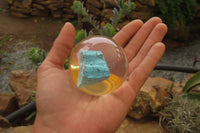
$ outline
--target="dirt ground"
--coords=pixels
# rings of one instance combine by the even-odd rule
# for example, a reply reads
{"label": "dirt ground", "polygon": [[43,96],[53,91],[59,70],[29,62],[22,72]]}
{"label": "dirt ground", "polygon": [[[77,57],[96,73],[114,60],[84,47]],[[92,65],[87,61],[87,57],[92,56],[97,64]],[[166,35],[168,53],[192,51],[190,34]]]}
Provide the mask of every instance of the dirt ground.
{"label": "dirt ground", "polygon": [[5,39],[6,42],[4,46],[0,47],[1,49],[5,50],[9,50],[7,46],[12,44],[15,42],[13,41],[23,40],[27,40],[39,45],[43,48],[47,50],[49,50],[52,45],[52,44],[65,22],[64,22],[61,20],[54,20],[51,18],[39,18],[35,17],[23,19],[14,17],[10,15],[8,8],[8,5],[7,0],[0,0],[0,40],[1,40],[6,37],[10,39]]}
{"label": "dirt ground", "polygon": [[57,20],[50,18],[32,17],[24,19],[18,18],[13,16],[12,17],[8,8],[8,4],[7,0],[0,0],[0,93],[12,93],[12,91],[9,85],[10,76],[10,72],[14,70],[19,70],[19,69],[27,71],[37,69],[34,67],[36,67],[27,55],[32,47],[39,47],[45,49],[47,53],[50,49],[53,43],[60,31],[65,22],[61,20]]}

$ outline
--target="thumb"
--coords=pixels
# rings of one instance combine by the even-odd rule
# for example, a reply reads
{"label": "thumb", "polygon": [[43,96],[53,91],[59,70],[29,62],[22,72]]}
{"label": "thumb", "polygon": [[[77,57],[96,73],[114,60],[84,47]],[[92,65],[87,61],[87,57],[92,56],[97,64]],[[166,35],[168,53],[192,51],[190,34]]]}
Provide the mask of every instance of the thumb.
{"label": "thumb", "polygon": [[64,64],[66,59],[70,54],[72,48],[73,48],[75,37],[75,31],[74,26],[70,23],[65,23],[65,24],[62,29],[59,35],[55,41],[46,59],[46,61],[47,61],[53,64],[54,65],[58,66],[62,66],[62,68]]}

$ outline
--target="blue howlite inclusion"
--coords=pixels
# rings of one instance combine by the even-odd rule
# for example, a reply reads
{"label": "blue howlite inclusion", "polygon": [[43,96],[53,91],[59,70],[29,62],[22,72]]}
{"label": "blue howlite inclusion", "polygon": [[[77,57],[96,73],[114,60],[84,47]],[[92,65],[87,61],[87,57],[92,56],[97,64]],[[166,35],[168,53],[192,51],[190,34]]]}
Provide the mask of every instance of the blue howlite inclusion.
{"label": "blue howlite inclusion", "polygon": [[110,72],[106,62],[104,58],[103,53],[100,51],[87,51],[81,50],[80,53],[80,64],[78,80],[77,86],[80,88],[80,87],[84,87],[86,86],[95,84],[102,81],[106,79],[110,76]]}

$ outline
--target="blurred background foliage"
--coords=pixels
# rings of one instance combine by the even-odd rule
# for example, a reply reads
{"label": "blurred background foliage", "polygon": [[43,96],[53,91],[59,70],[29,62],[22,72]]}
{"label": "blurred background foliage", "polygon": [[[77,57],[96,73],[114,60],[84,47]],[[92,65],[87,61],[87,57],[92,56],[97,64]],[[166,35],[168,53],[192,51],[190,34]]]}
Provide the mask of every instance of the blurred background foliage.
{"label": "blurred background foliage", "polygon": [[194,19],[196,16],[197,10],[196,8],[197,4],[196,0],[156,0],[156,4],[153,10],[153,15],[155,15],[161,17],[164,22],[171,28],[175,29],[180,25],[184,27],[188,24],[194,21]]}

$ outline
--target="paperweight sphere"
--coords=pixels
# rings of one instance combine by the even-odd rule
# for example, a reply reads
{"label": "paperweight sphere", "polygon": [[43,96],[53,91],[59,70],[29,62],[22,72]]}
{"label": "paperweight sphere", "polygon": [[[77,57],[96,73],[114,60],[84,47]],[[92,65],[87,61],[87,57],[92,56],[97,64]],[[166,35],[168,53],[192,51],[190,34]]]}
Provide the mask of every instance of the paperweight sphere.
{"label": "paperweight sphere", "polygon": [[122,83],[126,77],[128,63],[126,55],[122,47],[117,44],[111,39],[107,37],[101,36],[94,36],[92,37],[86,38],[86,39],[80,42],[74,47],[70,56],[69,67],[71,75],[71,77],[74,83],[78,88],[87,93],[93,95],[102,95],[110,93],[119,88]]}

